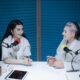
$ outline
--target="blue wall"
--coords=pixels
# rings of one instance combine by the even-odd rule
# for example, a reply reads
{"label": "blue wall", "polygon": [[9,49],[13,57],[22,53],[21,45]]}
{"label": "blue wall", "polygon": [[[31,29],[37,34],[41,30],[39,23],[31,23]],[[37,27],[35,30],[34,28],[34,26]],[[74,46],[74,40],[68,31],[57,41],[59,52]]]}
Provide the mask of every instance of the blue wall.
{"label": "blue wall", "polygon": [[0,40],[1,40],[3,36],[9,22],[14,19],[19,19],[24,23],[24,27],[25,33],[28,38],[29,41],[31,45],[31,49],[32,55],[33,60],[36,60],[36,0],[0,0]]}
{"label": "blue wall", "polygon": [[49,55],[55,55],[56,53],[56,48],[57,48],[59,44],[62,39],[62,35],[61,34],[63,30],[64,24],[68,21],[76,21],[80,22],[80,0],[42,0],[42,60],[46,60],[46,56]]}
{"label": "blue wall", "polygon": [[[80,22],[80,1],[78,0],[42,0],[41,7],[42,16],[41,14],[42,22],[42,60],[46,60],[46,56],[49,55],[55,55],[56,53],[56,48],[57,48],[59,44],[62,39],[62,35],[61,34],[63,30],[64,24],[69,21],[75,21],[73,20]],[[35,60],[36,60],[36,41],[37,43],[36,38],[36,0],[0,0],[0,41],[3,36],[6,29],[7,25],[12,19],[16,19],[16,18],[21,20],[22,21],[23,21],[26,35],[28,38],[32,48],[32,59]]]}

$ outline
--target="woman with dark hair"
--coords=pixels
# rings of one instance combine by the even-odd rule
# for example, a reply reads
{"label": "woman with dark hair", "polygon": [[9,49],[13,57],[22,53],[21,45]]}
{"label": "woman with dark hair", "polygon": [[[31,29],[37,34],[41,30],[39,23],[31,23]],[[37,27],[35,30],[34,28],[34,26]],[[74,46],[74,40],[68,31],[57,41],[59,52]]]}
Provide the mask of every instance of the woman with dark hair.
{"label": "woman with dark hair", "polygon": [[31,58],[30,60],[31,53],[30,49],[31,49],[29,42],[24,34],[23,27],[23,23],[19,20],[15,19],[17,20],[12,20],[8,25],[6,32],[2,40],[2,59],[5,63],[14,64],[20,64],[31,65]]}
{"label": "woman with dark hair", "polygon": [[[55,57],[52,57],[52,56],[47,59],[48,60],[48,64],[51,66],[53,66],[59,68],[64,68],[64,63],[62,63],[66,61],[67,62],[71,62],[73,58],[74,55],[75,57],[75,52],[80,49],[80,40],[79,42],[80,34],[80,28],[78,23],[73,21],[74,22],[70,22],[66,23],[66,24],[64,28],[64,30],[62,34],[63,35],[63,39],[58,48],[57,49],[57,53]],[[71,54],[67,52],[64,51],[64,48],[66,47],[71,50],[72,50],[73,54]],[[80,71],[80,66],[79,68],[80,64],[75,63],[74,66],[75,69],[79,69]],[[79,60],[80,55],[78,58]],[[70,66],[71,68],[71,63]]]}

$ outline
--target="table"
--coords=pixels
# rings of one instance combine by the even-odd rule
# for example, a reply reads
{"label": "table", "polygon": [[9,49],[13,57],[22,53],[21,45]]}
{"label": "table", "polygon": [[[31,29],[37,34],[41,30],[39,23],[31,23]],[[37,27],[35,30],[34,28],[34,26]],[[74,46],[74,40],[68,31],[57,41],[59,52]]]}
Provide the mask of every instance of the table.
{"label": "table", "polygon": [[[52,67],[51,67],[45,62],[32,62],[32,66],[18,65],[10,65],[12,64],[8,65],[10,64],[5,64],[2,62],[0,62],[0,66],[4,67],[2,66],[6,67],[4,68],[7,69],[2,75],[1,77],[0,75],[0,80],[7,80],[5,79],[6,75],[11,71],[9,70],[21,70],[28,71],[28,73],[26,77],[25,76],[25,80],[68,80],[66,73],[66,70],[64,69],[56,69]],[[72,80],[72,79],[71,78],[71,80]],[[77,80],[77,79],[76,78],[76,80]]]}
{"label": "table", "polygon": [[80,80],[80,72],[70,72],[66,73],[66,79],[69,80]]}

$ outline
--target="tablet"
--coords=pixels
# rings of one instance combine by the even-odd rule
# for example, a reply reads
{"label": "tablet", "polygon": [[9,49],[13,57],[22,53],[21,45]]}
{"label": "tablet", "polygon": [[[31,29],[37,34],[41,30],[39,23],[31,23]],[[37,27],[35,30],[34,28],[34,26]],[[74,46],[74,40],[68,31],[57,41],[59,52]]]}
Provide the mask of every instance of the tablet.
{"label": "tablet", "polygon": [[6,77],[5,79],[10,80],[24,80],[25,76],[27,75],[27,71],[16,70],[12,70]]}

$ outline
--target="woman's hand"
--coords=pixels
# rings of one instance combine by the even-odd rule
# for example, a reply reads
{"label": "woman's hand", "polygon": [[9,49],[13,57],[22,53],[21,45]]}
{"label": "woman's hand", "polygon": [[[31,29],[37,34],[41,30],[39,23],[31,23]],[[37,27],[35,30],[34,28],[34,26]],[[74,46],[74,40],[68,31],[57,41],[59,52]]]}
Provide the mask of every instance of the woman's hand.
{"label": "woman's hand", "polygon": [[64,63],[62,61],[58,60],[55,58],[51,56],[49,56],[47,60],[47,62],[49,65],[50,66],[57,68],[64,68]]}
{"label": "woman's hand", "polygon": [[24,58],[23,63],[24,64],[28,66],[31,66],[32,64],[32,59],[28,58]]}
{"label": "woman's hand", "polygon": [[53,65],[53,67],[58,68],[64,68],[64,63],[62,61],[56,60]]}
{"label": "woman's hand", "polygon": [[54,66],[53,65],[56,60],[57,59],[51,56],[48,56],[47,61],[47,62],[50,66]]}

